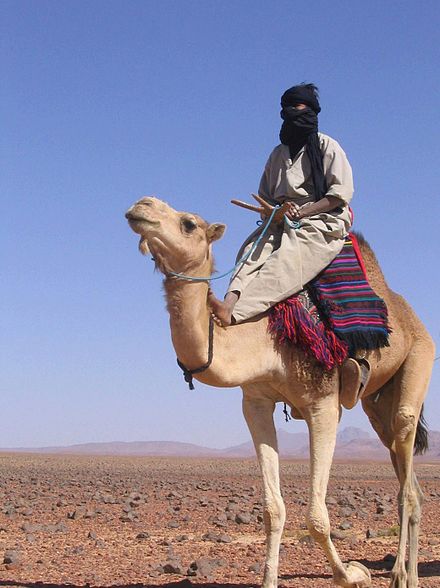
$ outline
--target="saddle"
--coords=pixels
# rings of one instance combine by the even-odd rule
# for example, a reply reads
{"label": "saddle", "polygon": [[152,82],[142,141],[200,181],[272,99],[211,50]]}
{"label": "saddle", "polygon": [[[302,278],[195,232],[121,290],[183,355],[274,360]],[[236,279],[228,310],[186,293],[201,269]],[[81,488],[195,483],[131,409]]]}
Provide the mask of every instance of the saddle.
{"label": "saddle", "polygon": [[293,344],[300,347],[307,355],[311,356],[328,371],[341,364],[349,357],[353,358],[361,352],[387,346],[390,332],[387,309],[384,300],[376,295],[368,281],[356,234],[350,232],[341,251],[331,263],[311,282],[298,294],[275,305],[269,312],[269,331],[280,345]]}

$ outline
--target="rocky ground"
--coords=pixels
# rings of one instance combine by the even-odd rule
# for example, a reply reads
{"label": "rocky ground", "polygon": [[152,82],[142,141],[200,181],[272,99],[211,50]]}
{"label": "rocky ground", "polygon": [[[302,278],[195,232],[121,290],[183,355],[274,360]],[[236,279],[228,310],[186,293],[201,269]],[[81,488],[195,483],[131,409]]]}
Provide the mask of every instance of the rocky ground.
{"label": "rocky ground", "polygon": [[[261,486],[258,468],[254,460],[131,458],[18,455],[2,454],[0,458],[0,586],[34,587],[40,585],[76,588],[88,586],[211,586],[246,587],[259,585],[264,554],[264,534],[262,520]],[[397,485],[391,467],[384,464],[336,464],[333,469],[329,488],[328,503],[336,545],[344,561],[356,559],[371,569],[374,587],[385,587],[397,545],[396,508]],[[283,461],[282,468],[283,493],[287,508],[287,518],[280,559],[280,587],[331,587],[331,574],[320,550],[308,534],[304,522],[308,491],[308,464]],[[440,465],[417,465],[417,472],[426,497],[421,531],[419,572],[421,588],[440,586]]]}

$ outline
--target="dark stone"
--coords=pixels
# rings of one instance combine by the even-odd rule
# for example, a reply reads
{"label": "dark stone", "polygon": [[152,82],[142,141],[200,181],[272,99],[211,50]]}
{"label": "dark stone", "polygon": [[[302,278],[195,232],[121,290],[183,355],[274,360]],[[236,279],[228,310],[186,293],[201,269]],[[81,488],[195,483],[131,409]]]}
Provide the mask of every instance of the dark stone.
{"label": "dark stone", "polygon": [[208,532],[202,535],[202,540],[205,541],[210,541],[217,542],[218,540],[219,535],[211,531]]}
{"label": "dark stone", "polygon": [[235,522],[238,524],[250,524],[251,520],[251,517],[249,513],[247,512],[243,512],[241,513],[237,513],[235,517]]}
{"label": "dark stone", "polygon": [[42,530],[42,526],[38,524],[26,522],[21,525],[21,529],[26,533],[33,533],[38,532]]}
{"label": "dark stone", "polygon": [[232,542],[232,540],[230,536],[226,534],[220,534],[217,539],[218,542],[221,543],[228,543]]}
{"label": "dark stone", "polygon": [[19,563],[20,563],[21,557],[19,552],[15,550],[6,550],[4,554],[3,564],[10,564],[15,565]]}
{"label": "dark stone", "polygon": [[170,521],[169,523],[168,521],[167,527],[172,529],[176,529],[180,527],[179,523],[175,521]]}
{"label": "dark stone", "polygon": [[177,560],[171,560],[164,564],[163,566],[163,572],[165,573],[178,574],[182,574],[182,568],[181,563]]}
{"label": "dark stone", "polygon": [[347,536],[348,535],[344,532],[336,529],[332,531],[331,530],[330,536],[332,539],[339,540],[345,540]]}
{"label": "dark stone", "polygon": [[176,537],[175,540],[177,542],[183,542],[189,539],[189,536],[184,534]]}
{"label": "dark stone", "polygon": [[77,520],[84,517],[86,513],[86,509],[82,507],[80,507],[75,510],[76,511],[72,511],[67,514],[67,518],[73,520]]}
{"label": "dark stone", "polygon": [[352,523],[348,521],[344,521],[339,525],[339,529],[343,530],[347,530],[351,528],[352,527]]}
{"label": "dark stone", "polygon": [[211,581],[214,568],[214,562],[207,557],[203,557],[198,559],[191,563],[186,575],[192,576],[196,575],[198,577],[207,579]]}

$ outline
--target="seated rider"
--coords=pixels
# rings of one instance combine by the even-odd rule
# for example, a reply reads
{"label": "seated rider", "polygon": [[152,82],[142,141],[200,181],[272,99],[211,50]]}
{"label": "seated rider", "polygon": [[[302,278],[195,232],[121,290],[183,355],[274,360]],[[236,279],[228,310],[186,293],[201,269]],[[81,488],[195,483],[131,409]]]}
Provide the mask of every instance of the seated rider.
{"label": "seated rider", "polygon": [[[267,310],[279,302],[299,292],[327,266],[341,250],[352,223],[352,217],[348,206],[353,194],[352,170],[345,153],[337,141],[318,131],[318,114],[320,110],[317,88],[314,84],[300,84],[287,90],[281,97],[281,117],[283,121],[280,132],[280,143],[271,153],[264,169],[257,196],[273,206],[284,205],[282,213],[276,216],[255,251],[238,269],[232,278],[224,301],[219,301],[210,290],[208,300],[214,314],[224,326],[245,321]],[[348,409],[355,405],[369,379],[369,362],[348,358],[342,368],[341,401]],[[238,254],[238,260],[250,249],[261,232],[261,226],[246,240]],[[267,205],[259,209],[264,219],[270,212]]]}
{"label": "seated rider", "polygon": [[[318,114],[321,110],[316,86],[312,84],[302,84],[288,89],[281,97],[281,117],[283,121],[280,132],[280,143],[271,153],[265,167],[258,191],[259,196],[272,205],[285,204],[285,213],[277,223],[273,221],[256,250],[240,267],[232,278],[224,301],[220,301],[210,291],[209,302],[213,312],[224,326],[245,321],[267,310],[279,302],[299,292],[329,264],[341,250],[351,225],[351,216],[348,205],[353,195],[352,170],[344,152],[338,143],[329,136],[318,132]],[[262,231],[259,227],[245,242],[238,255],[239,259],[247,252]],[[262,216],[267,216],[267,208],[261,208]]]}

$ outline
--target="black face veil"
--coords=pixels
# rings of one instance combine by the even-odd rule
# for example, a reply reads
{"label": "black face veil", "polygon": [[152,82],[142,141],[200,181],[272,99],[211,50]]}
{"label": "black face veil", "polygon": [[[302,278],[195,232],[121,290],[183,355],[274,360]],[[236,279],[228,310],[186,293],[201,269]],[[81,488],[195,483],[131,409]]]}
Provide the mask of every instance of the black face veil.
{"label": "black face veil", "polygon": [[[311,164],[311,171],[316,201],[324,196],[327,190],[324,174],[322,156],[319,144],[318,131],[318,114],[321,110],[318,99],[317,88],[312,84],[302,84],[289,89],[281,96],[281,116],[283,123],[280,132],[280,142],[289,146],[290,153],[292,160],[296,155],[304,145]],[[299,104],[304,104],[307,108],[299,109],[295,108]]]}

